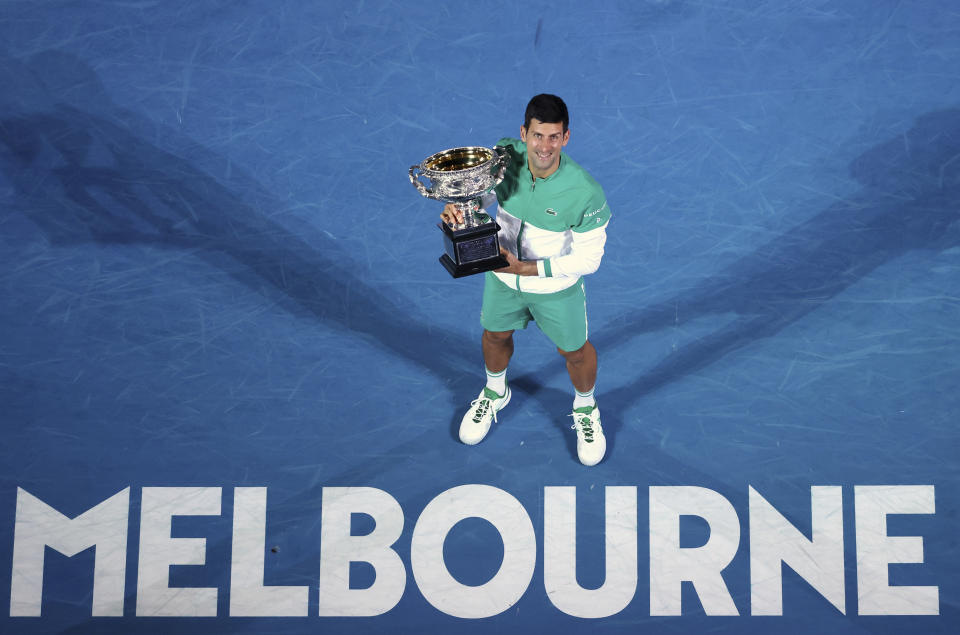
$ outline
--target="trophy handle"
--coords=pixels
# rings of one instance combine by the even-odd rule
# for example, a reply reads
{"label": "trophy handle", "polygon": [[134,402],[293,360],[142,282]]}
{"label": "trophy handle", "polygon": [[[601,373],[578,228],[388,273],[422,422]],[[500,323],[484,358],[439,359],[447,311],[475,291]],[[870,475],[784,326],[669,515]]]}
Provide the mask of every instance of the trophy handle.
{"label": "trophy handle", "polygon": [[496,146],[492,149],[497,156],[497,162],[498,168],[496,174],[496,182],[499,184],[504,178],[506,170],[510,163],[510,156],[508,153],[506,148],[502,146]]}
{"label": "trophy handle", "polygon": [[428,198],[432,198],[433,191],[425,187],[423,183],[419,179],[421,173],[422,175],[422,170],[419,164],[416,164],[410,167],[409,176],[412,185],[417,188],[417,189],[421,195]]}

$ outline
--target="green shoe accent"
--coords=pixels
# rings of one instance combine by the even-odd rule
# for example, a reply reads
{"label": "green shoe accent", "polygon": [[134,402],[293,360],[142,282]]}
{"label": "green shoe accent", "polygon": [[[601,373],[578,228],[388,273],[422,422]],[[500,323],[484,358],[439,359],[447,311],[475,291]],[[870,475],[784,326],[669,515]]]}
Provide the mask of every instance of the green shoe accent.
{"label": "green shoe accent", "polygon": [[[586,443],[594,443],[594,432],[590,415],[597,407],[596,402],[595,405],[578,408],[573,411],[573,415],[576,423],[575,428],[579,425],[582,432],[583,438]],[[580,418],[575,415],[582,415]]]}
{"label": "green shoe accent", "polygon": [[501,399],[505,396],[497,393],[488,387],[484,386],[484,397],[489,398],[487,399],[494,400]]}

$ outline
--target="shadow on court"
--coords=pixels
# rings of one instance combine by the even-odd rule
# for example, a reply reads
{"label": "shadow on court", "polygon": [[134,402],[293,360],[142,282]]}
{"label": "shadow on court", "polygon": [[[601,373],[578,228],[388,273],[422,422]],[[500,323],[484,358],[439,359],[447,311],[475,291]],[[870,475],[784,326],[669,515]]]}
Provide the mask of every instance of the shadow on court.
{"label": "shadow on court", "polygon": [[711,314],[736,314],[735,321],[685,346],[622,387],[602,392],[602,401],[609,413],[621,412],[646,394],[702,369],[753,342],[774,335],[826,303],[877,268],[913,250],[945,250],[960,244],[960,109],[949,109],[922,115],[906,134],[868,150],[850,164],[851,173],[863,186],[859,192],[828,207],[805,222],[701,282],[698,286],[661,303],[623,314],[592,338],[601,354],[639,334],[674,326],[678,315],[689,319]]}
{"label": "shadow on court", "polygon": [[55,247],[94,242],[105,245],[145,245],[179,251],[198,259],[299,316],[311,317],[359,335],[392,354],[410,360],[445,383],[464,374],[465,366],[479,357],[479,344],[433,325],[421,309],[388,290],[376,288],[337,243],[314,228],[304,227],[304,238],[269,218],[285,207],[245,175],[235,173],[225,184],[196,165],[226,165],[227,161],[170,129],[157,130],[157,137],[177,139],[179,147],[189,147],[189,157],[179,156],[146,141],[135,129],[154,126],[112,103],[94,71],[84,61],[63,52],[47,51],[22,62],[0,53],[0,74],[4,85],[19,88],[0,99],[0,167],[15,186],[22,209]]}

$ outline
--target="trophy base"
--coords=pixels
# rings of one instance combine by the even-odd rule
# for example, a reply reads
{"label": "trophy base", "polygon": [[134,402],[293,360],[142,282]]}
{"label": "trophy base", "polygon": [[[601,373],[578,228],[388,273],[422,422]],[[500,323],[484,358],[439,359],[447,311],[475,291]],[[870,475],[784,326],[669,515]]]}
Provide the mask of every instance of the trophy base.
{"label": "trophy base", "polygon": [[499,225],[492,220],[470,228],[453,229],[443,223],[438,224],[444,235],[445,254],[440,258],[440,262],[454,278],[458,278],[508,266],[508,262],[500,253],[498,237]]}
{"label": "trophy base", "polygon": [[498,256],[490,259],[459,265],[454,262],[447,254],[443,254],[438,260],[450,274],[454,278],[458,278],[501,268],[508,266],[507,260],[502,256]]}

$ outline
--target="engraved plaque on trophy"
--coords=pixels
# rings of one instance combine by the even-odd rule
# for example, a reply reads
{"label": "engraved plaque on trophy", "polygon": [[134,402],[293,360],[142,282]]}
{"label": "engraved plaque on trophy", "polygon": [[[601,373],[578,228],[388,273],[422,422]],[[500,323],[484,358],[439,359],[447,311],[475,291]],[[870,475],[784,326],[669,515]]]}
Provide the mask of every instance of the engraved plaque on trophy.
{"label": "engraved plaque on trophy", "polygon": [[[500,253],[498,237],[499,225],[487,214],[480,209],[481,197],[499,184],[503,179],[510,157],[503,148],[459,147],[434,154],[409,169],[410,181],[424,197],[455,204],[463,216],[464,222],[456,225],[437,224],[443,232],[445,252],[440,258],[440,262],[454,278],[506,267],[508,263]],[[421,179],[429,181],[426,186]]]}

